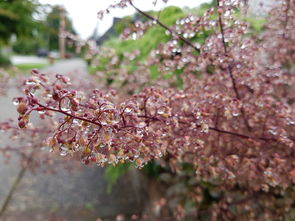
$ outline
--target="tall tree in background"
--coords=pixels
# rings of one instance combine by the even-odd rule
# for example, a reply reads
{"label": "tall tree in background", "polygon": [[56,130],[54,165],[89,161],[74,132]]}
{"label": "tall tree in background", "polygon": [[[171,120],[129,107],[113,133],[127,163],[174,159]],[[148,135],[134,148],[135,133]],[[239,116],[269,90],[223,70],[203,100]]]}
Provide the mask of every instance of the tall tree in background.
{"label": "tall tree in background", "polygon": [[[50,50],[57,50],[59,47],[59,32],[60,20],[60,16],[62,12],[64,9],[57,5],[56,6],[52,6],[51,10],[48,14],[46,19],[46,23],[48,30],[48,36],[49,40],[48,46]],[[67,15],[67,12],[63,12],[65,13],[65,21],[66,25],[65,31],[75,34],[77,34],[76,33],[73,27],[72,22]]]}

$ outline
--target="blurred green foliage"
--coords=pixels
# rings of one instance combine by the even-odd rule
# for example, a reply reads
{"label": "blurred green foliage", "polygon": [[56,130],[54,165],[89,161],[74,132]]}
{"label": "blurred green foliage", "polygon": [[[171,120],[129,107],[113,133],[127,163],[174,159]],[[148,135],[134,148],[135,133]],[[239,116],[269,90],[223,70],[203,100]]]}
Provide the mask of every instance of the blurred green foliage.
{"label": "blurred green foliage", "polygon": [[0,54],[0,67],[9,67],[7,66],[11,65],[11,63],[9,57],[6,56],[1,53]]}
{"label": "blurred green foliage", "polygon": [[[59,34],[59,25],[60,21],[61,7],[59,6],[42,5],[36,0],[0,0],[0,49],[5,45],[9,45],[12,36],[15,36],[16,40],[12,43],[12,47],[15,53],[24,54],[35,54],[38,49],[43,48],[49,50],[58,50]],[[65,12],[66,31],[74,34],[76,33],[70,20]],[[74,52],[74,47],[70,46],[67,47],[69,52]]]}
{"label": "blurred green foliage", "polygon": [[[133,166],[133,164],[131,163],[124,163],[122,164],[118,164],[114,166],[113,165],[109,165],[105,170],[104,175],[108,185],[107,186],[107,191],[110,193],[112,190],[113,185],[115,185],[120,177],[122,177],[127,171],[129,167]],[[169,169],[168,164],[166,169],[165,169],[158,164],[156,160],[155,162],[154,160],[149,162],[142,168],[142,172],[146,175],[151,178],[156,178],[164,171]]]}
{"label": "blurred green foliage", "polygon": [[12,44],[12,48],[15,53],[20,54],[26,55],[31,54],[35,54],[38,49],[42,48],[46,48],[46,42],[41,38],[29,38],[24,37],[20,38],[15,42]]}
{"label": "blurred green foliage", "polygon": [[0,3],[0,44],[7,44],[13,34],[17,36],[32,36],[32,30],[36,27],[36,23],[33,18],[33,14],[37,12],[38,2],[34,0],[1,0]]}
{"label": "blurred green foliage", "polygon": [[[104,43],[105,46],[113,48],[116,50],[117,54],[120,58],[124,58],[123,57],[124,52],[130,52],[136,50],[140,50],[140,56],[135,60],[144,60],[151,51],[157,47],[160,43],[168,41],[171,38],[165,34],[165,30],[158,26],[153,26],[146,31],[143,36],[135,40],[127,40],[123,41],[118,38],[114,38]],[[185,13],[179,7],[170,6],[161,11],[159,19],[168,26],[172,26],[177,20],[185,16]],[[158,12],[150,12],[150,14],[156,16]],[[118,23],[117,26],[122,25],[121,23]],[[123,19],[124,23],[125,25],[125,21]]]}
{"label": "blurred green foliage", "polygon": [[113,185],[117,183],[118,179],[126,173],[128,169],[131,165],[131,163],[122,163],[124,164],[119,164],[115,166],[111,165],[110,165],[105,169],[104,174],[106,180],[108,185],[107,186],[107,191],[109,194],[112,190]]}

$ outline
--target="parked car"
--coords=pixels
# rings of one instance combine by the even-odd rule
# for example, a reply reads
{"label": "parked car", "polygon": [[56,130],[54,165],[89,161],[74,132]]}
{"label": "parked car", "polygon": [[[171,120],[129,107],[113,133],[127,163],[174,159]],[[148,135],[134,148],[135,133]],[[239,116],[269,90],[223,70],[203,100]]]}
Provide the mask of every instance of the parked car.
{"label": "parked car", "polygon": [[47,57],[48,55],[48,50],[47,50],[43,48],[39,48],[36,53],[38,57]]}

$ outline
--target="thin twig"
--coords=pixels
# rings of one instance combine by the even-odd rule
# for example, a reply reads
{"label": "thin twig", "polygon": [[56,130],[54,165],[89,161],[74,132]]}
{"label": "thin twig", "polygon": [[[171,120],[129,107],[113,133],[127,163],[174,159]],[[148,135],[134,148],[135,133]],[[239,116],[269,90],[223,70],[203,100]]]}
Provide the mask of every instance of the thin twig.
{"label": "thin twig", "polygon": [[[224,50],[225,55],[227,56],[228,52],[227,46],[226,45],[224,28],[222,18],[221,12],[218,10],[219,8],[217,10],[219,18],[219,24],[222,38],[222,42]],[[235,95],[238,100],[241,100],[241,97],[237,88],[237,85],[236,80],[233,74],[232,67],[229,65],[227,68],[228,76],[229,74],[232,84]],[[240,111],[241,111],[244,122],[249,132],[250,130],[251,132],[251,128],[248,121],[246,117],[245,111],[243,107],[241,107]],[[217,0],[217,6],[220,7],[220,0]]]}
{"label": "thin twig", "polygon": [[288,37],[286,35],[286,33],[288,33],[286,30],[288,25],[289,19],[290,16],[288,15],[289,13],[290,8],[291,4],[290,0],[287,0],[286,3],[286,8],[285,13],[286,17],[284,26],[285,30],[283,36],[284,38]]}
{"label": "thin twig", "polygon": [[143,15],[157,24],[169,32],[172,36],[174,35],[176,36],[189,46],[191,47],[198,52],[200,51],[194,44],[187,39],[185,38],[181,35],[175,32],[166,25],[164,24],[158,19],[152,16],[141,10],[134,5],[131,0],[129,0],[130,5],[139,13]]}
{"label": "thin twig", "polygon": [[[255,137],[242,134],[234,132],[222,130],[215,127],[209,127],[209,131],[210,130],[230,135],[239,137],[245,139],[253,139],[267,141],[275,141],[277,140],[273,138],[259,137]],[[102,125],[98,122],[90,120],[89,119],[77,116],[61,110],[45,106],[39,103],[37,103],[39,106],[45,109],[60,113],[79,120],[88,122],[89,123],[102,127]],[[163,123],[164,122],[160,119],[154,116],[140,115],[136,116],[140,118],[145,118],[151,121],[158,121]],[[197,127],[201,127],[201,125],[196,125]],[[185,122],[181,122],[180,120],[180,123],[183,123],[188,124]],[[123,128],[127,127],[125,126],[121,127]]]}

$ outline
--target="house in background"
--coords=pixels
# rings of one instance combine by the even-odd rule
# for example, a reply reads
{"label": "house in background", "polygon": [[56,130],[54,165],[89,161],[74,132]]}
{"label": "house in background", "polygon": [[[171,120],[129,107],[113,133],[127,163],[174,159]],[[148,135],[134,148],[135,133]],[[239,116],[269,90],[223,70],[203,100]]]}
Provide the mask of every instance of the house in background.
{"label": "house in background", "polygon": [[119,18],[115,17],[113,20],[113,23],[111,27],[102,35],[97,38],[96,43],[98,45],[102,45],[105,41],[110,39],[110,38],[119,36],[120,33],[117,33],[116,29],[115,28],[116,24],[122,20],[123,19]]}

